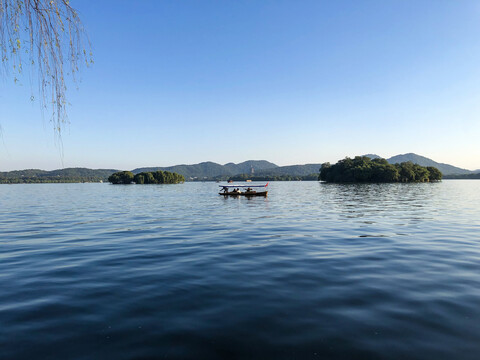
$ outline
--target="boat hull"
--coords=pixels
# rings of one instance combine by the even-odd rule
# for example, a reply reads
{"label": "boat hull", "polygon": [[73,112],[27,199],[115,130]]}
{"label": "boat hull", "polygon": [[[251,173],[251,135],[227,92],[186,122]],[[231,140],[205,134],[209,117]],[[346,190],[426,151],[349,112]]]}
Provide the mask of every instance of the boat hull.
{"label": "boat hull", "polygon": [[268,191],[263,191],[265,192],[246,192],[236,193],[232,192],[226,193],[219,193],[219,195],[222,195],[226,197],[229,196],[237,197],[240,196],[250,197],[259,196],[267,197]]}

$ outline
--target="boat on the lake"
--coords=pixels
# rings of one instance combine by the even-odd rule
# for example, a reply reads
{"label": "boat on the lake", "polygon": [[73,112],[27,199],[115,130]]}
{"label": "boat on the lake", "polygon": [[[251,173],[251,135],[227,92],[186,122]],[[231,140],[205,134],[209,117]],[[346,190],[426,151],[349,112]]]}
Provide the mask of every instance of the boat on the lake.
{"label": "boat on the lake", "polygon": [[219,185],[222,189],[219,195],[228,196],[247,196],[245,197],[261,196],[266,197],[268,193],[268,187],[269,181],[266,185],[251,185],[253,184],[241,185],[236,184],[234,185]]}

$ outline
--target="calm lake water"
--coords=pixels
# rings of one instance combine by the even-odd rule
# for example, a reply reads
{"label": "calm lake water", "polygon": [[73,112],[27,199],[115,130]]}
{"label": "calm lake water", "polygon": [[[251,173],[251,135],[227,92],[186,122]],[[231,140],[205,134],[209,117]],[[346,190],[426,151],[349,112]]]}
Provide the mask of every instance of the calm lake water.
{"label": "calm lake water", "polygon": [[480,181],[446,180],[436,184],[400,184],[334,185],[315,182],[272,182],[268,198],[227,198],[217,195],[218,183],[188,183],[180,185],[115,186],[106,184],[56,184],[0,185],[0,359],[134,359],[138,358],[195,359],[480,359]]}

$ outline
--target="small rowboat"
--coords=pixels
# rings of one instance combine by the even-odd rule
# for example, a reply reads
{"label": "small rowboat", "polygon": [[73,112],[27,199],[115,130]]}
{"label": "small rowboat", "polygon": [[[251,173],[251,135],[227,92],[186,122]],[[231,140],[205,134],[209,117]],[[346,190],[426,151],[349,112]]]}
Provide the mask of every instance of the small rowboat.
{"label": "small rowboat", "polygon": [[[223,190],[218,194],[226,197],[229,196],[234,196],[236,197],[241,196],[250,197],[257,196],[261,196],[266,197],[268,193],[267,187],[269,183],[263,185],[254,185],[250,184],[246,185],[219,185]],[[257,191],[256,188],[262,188],[258,190],[265,190],[263,191]],[[234,189],[231,191],[229,190]]]}

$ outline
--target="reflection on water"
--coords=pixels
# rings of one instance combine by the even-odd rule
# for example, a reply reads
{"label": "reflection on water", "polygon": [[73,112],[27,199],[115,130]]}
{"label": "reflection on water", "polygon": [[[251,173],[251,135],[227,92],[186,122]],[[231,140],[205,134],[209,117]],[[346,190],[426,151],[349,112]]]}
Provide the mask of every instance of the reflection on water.
{"label": "reflection on water", "polygon": [[372,359],[477,359],[480,352],[480,213],[480,181],[445,181],[437,184],[385,184],[337,185],[314,182],[272,182],[268,198],[227,198],[217,195],[218,183],[189,183],[181,185],[114,186],[103,184],[0,185],[0,358],[12,359],[51,358],[175,358]]}

